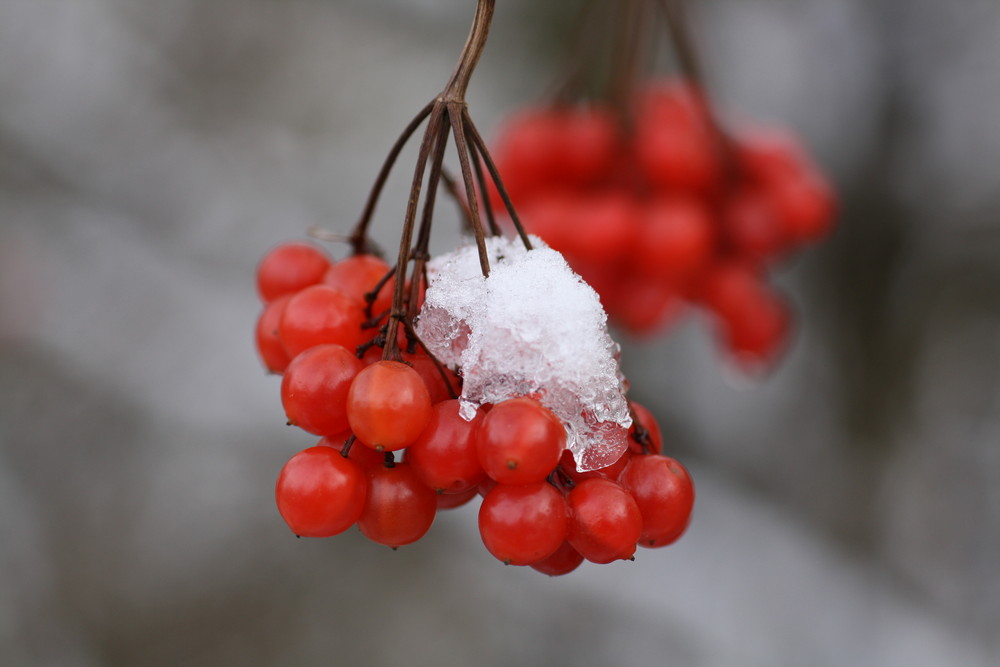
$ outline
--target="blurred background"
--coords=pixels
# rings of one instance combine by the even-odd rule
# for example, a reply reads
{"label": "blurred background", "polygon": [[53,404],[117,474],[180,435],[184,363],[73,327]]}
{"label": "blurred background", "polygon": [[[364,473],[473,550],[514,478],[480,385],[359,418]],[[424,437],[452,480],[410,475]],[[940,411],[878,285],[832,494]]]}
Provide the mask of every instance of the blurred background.
{"label": "blurred background", "polygon": [[[699,490],[693,524],[679,544],[607,566],[586,565],[563,579],[500,565],[481,547],[474,505],[440,515],[426,538],[397,552],[370,543],[354,530],[331,540],[294,540],[274,509],[272,484],[285,459],[315,439],[285,426],[276,378],[263,373],[251,342],[258,309],[253,272],[264,250],[315,225],[344,231],[355,221],[381,160],[403,125],[444,85],[464,41],[475,3],[468,0],[189,0],[5,0],[0,5],[0,664],[13,666],[386,665],[1000,665],[1000,198],[1000,4],[993,0],[940,3],[908,0],[702,0],[692,15],[711,90],[724,112],[793,127],[837,184],[845,207],[835,238],[780,267],[776,277],[800,313],[796,341],[777,373],[758,383],[737,382],[720,359],[707,322],[691,316],[659,340],[624,342],[624,364],[638,398],[661,419],[669,452],[689,465]],[[578,2],[503,0],[468,100],[479,126],[490,135],[507,112],[540,99],[556,73]],[[405,153],[376,216],[376,237],[390,248],[396,243],[413,157]],[[438,224],[438,251],[457,243],[456,225]]]}

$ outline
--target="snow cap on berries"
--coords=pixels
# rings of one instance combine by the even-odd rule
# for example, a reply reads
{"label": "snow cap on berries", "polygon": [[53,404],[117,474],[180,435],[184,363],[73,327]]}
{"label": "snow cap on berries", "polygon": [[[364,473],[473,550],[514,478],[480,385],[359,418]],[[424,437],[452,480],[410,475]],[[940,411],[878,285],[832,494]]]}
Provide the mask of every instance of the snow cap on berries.
{"label": "snow cap on berries", "polygon": [[530,237],[534,249],[528,252],[520,241],[491,236],[486,241],[492,271],[487,279],[482,276],[476,245],[469,245],[437,258],[428,264],[429,285],[416,327],[425,344],[444,364],[461,366],[464,381],[461,399],[463,416],[470,420],[477,406],[519,396],[535,397],[562,420],[567,430],[567,443],[581,471],[597,469],[615,462],[628,446],[626,432],[631,423],[618,361],[619,348],[607,332],[606,315],[596,292],[572,271],[560,253],[546,246],[540,238]]}

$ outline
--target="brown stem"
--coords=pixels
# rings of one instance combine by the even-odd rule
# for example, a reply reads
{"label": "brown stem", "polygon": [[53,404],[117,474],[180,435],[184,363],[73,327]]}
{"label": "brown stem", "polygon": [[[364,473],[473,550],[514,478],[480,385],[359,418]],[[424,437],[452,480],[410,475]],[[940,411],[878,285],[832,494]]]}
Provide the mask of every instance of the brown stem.
{"label": "brown stem", "polygon": [[476,11],[470,31],[457,65],[442,94],[442,100],[464,103],[466,89],[486,43],[494,11],[495,0],[478,0]]}
{"label": "brown stem", "polygon": [[342,447],[340,451],[341,455],[345,458],[348,458],[351,449],[356,439],[356,435],[351,434],[346,440]]}
{"label": "brown stem", "polygon": [[[472,74],[485,46],[496,0],[478,0],[472,27],[457,64],[443,91],[409,125],[393,147],[377,179],[368,203],[354,234],[355,249],[364,248],[368,222],[391,166],[406,140],[424,118],[429,117],[418,155],[404,220],[395,272],[395,282],[391,307],[388,319],[379,335],[384,338],[383,360],[402,361],[397,338],[399,323],[408,328],[418,300],[421,279],[424,275],[435,198],[440,176],[449,127],[454,135],[466,187],[484,276],[490,272],[469,160],[469,151],[462,122],[462,114],[465,107],[464,96]],[[427,162],[432,165],[416,251],[411,251],[415,224]],[[405,308],[405,275],[411,259],[415,260],[412,276],[409,308]]]}
{"label": "brown stem", "polygon": [[698,56],[687,15],[684,0],[659,0],[664,13],[678,65],[685,80],[694,88],[696,96],[695,102],[705,119],[716,145],[716,150],[723,164],[726,183],[733,183],[737,173],[737,163],[733,141],[717,117],[710,103],[703,72]]}
{"label": "brown stem", "polygon": [[498,237],[501,233],[495,218],[494,212],[489,200],[487,185],[483,172],[481,159],[475,144],[470,135],[470,129],[466,123],[464,131],[469,151],[470,159],[475,175],[480,194],[483,198],[484,209],[491,234]]}
{"label": "brown stem", "polygon": [[372,288],[369,292],[365,293],[364,297],[366,304],[365,312],[366,316],[370,321],[373,317],[372,308],[382,290],[391,278],[395,275],[396,271],[395,266],[386,272],[383,276]]}
{"label": "brown stem", "polygon": [[367,238],[371,219],[385,183],[398,156],[408,140],[413,133],[432,111],[436,101],[432,101],[425,106],[410,122],[397,139],[386,158],[374,182],[364,209],[349,238],[355,255],[369,252],[371,245]]}
{"label": "brown stem", "polygon": [[455,141],[465,185],[468,203],[483,276],[488,277],[490,270],[488,254],[485,242],[485,235],[479,213],[478,199],[473,179],[469,156],[469,147],[466,141],[466,134],[463,123],[463,115],[464,105],[448,104],[448,109],[453,137]]}
{"label": "brown stem", "polygon": [[386,344],[383,349],[383,360],[401,361],[397,343],[398,324],[405,316],[403,305],[406,268],[409,262],[413,231],[425,170],[431,149],[435,144],[443,126],[442,121],[445,109],[439,104],[434,103],[423,139],[420,146],[402,231],[396,270],[391,312],[387,323]]}
{"label": "brown stem", "polygon": [[652,440],[649,430],[641,422],[638,418],[636,411],[631,400],[627,400],[630,416],[633,422],[631,436],[641,447],[643,454],[648,454],[652,452]]}
{"label": "brown stem", "polygon": [[467,111],[463,109],[463,118],[472,142],[486,166],[497,189],[504,203],[506,209],[525,248],[531,251],[532,245],[519,218],[497,168],[482,138]]}
{"label": "brown stem", "polygon": [[641,69],[642,56],[648,49],[648,22],[645,12],[647,5],[646,0],[625,0],[620,6],[612,62],[610,99],[613,107],[617,110],[619,118],[624,121],[629,118],[628,111]]}
{"label": "brown stem", "polygon": [[436,197],[442,173],[444,156],[448,139],[449,117],[442,115],[441,124],[430,160],[430,170],[421,221],[415,251],[412,256],[414,261],[410,282],[410,294],[407,303],[407,312],[409,319],[416,316],[424,267],[429,257],[429,243],[433,214],[436,201]]}
{"label": "brown stem", "polygon": [[598,9],[613,9],[612,3],[599,3],[594,0],[589,0],[577,14],[574,24],[570,30],[569,44],[561,74],[551,87],[552,93],[543,97],[553,99],[557,105],[570,105],[583,96],[588,86],[588,76],[592,76],[596,69],[595,64],[599,58],[595,43],[594,36],[603,34],[607,19]]}

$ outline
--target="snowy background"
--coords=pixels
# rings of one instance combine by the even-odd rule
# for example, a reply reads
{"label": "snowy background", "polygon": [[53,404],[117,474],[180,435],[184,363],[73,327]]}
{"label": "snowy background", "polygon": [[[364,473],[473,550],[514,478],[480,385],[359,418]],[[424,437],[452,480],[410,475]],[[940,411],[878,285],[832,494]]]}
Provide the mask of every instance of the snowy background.
{"label": "snowy background", "polygon": [[[467,33],[472,0],[4,0],[0,5],[0,664],[13,666],[426,665],[994,665],[1000,661],[1000,327],[1000,2],[979,0],[938,3],[907,0],[705,0],[695,15],[711,89],[729,113],[796,127],[842,189],[846,208],[835,239],[782,267],[777,278],[798,304],[801,330],[777,374],[756,386],[735,382],[717,356],[707,323],[692,317],[660,342],[626,342],[624,362],[636,395],[660,417],[669,451],[690,465],[699,490],[693,525],[678,545],[556,579],[498,564],[479,543],[473,506],[440,516],[424,541],[396,552],[369,543],[355,531],[324,541],[292,539],[273,507],[273,482],[282,462],[314,439],[283,426],[277,379],[263,374],[252,347],[254,266],[266,248],[315,224],[342,230],[354,222],[382,157],[400,129],[445,82]],[[573,2],[500,0],[492,36],[469,93],[471,112],[487,132],[511,109],[539,99],[554,75]],[[377,237],[390,246],[402,216],[410,151],[378,212]],[[444,233],[438,251],[456,242]]]}

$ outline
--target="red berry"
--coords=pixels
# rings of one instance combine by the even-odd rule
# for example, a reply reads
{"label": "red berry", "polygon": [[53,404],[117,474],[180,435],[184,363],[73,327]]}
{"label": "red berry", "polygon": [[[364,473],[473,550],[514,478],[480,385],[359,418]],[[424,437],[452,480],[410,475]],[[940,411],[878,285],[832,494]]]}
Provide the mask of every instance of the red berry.
{"label": "red berry", "polygon": [[571,263],[580,262],[602,265],[618,261],[627,256],[635,242],[637,227],[637,212],[633,197],[624,190],[611,189],[602,191],[577,195],[568,213],[568,217],[560,222],[565,228],[559,250],[565,254]]}
{"label": "red berry", "polygon": [[448,378],[448,383],[446,383],[436,363],[429,357],[419,351],[413,354],[403,352],[403,357],[422,378],[429,392],[432,403],[436,404],[453,398],[452,391],[461,394],[461,382],[458,376],[452,371],[445,367],[445,374]]}
{"label": "red berry", "polygon": [[339,434],[348,428],[347,407],[348,391],[355,377],[361,369],[361,362],[351,353],[340,345],[322,345],[310,349],[293,359],[286,370],[281,382],[281,399],[289,422],[317,435]]}
{"label": "red berry", "polygon": [[[629,441],[630,451],[635,454],[653,453],[658,454],[662,452],[663,439],[661,430],[657,421],[650,411],[642,405],[635,401],[629,401],[634,415],[633,424],[629,432]],[[643,443],[635,437],[639,427],[645,430],[647,439],[646,445],[647,449],[643,449]]]}
{"label": "red berry", "polygon": [[796,138],[786,132],[772,130],[758,131],[739,137],[739,157],[748,177],[768,200],[787,239],[795,244],[819,240],[828,234],[833,225],[836,208],[836,198],[827,180],[806,154]]}
{"label": "red berry", "polygon": [[755,128],[751,131],[744,132],[737,136],[734,145],[743,175],[754,183],[777,182],[796,177],[807,171],[813,170],[798,139],[790,133],[776,128]]}
{"label": "red berry", "polygon": [[561,421],[550,411],[534,399],[523,397],[506,400],[497,404],[485,415],[477,432],[476,443],[479,460],[483,468],[490,477],[503,484],[526,484],[544,480],[557,464],[566,442],[566,433]]}
{"label": "red berry", "polygon": [[558,190],[540,192],[528,202],[519,208],[520,217],[528,232],[541,237],[551,248],[564,252],[574,244],[574,213],[578,208],[576,198],[572,193]]}
{"label": "red berry", "polygon": [[497,486],[497,482],[488,476],[480,482],[477,488],[478,494],[483,497],[484,497]]}
{"label": "red berry", "polygon": [[338,290],[325,285],[314,285],[301,290],[290,299],[280,320],[279,334],[287,352],[293,358],[303,351],[320,344],[335,343],[352,351],[368,337],[361,327],[364,320],[364,311],[360,302]]}
{"label": "red berry", "polygon": [[284,347],[279,335],[279,322],[291,295],[284,295],[266,304],[257,322],[255,333],[255,339],[258,352],[267,370],[274,373],[283,373],[291,359]]}
{"label": "red berry", "polygon": [[740,318],[727,321],[724,327],[726,342],[736,361],[751,369],[766,368],[774,364],[784,351],[790,334],[791,326],[791,318],[788,308],[777,296],[759,301],[753,308],[749,308]]}
{"label": "red berry", "polygon": [[833,228],[837,205],[831,186],[818,174],[799,177],[770,185],[766,191],[772,205],[783,224],[786,235],[795,243],[806,243],[818,241],[827,236]]}
{"label": "red berry", "polygon": [[[383,465],[385,460],[384,455],[374,450],[359,443],[355,440],[350,449],[348,454],[348,458],[360,466],[366,472]],[[349,429],[335,436],[326,436],[317,443],[317,446],[326,446],[334,448],[338,451],[342,450],[347,440],[353,435]]]}
{"label": "red berry", "polygon": [[517,565],[529,565],[549,556],[565,541],[567,526],[566,505],[562,495],[547,482],[537,482],[532,484],[522,485],[497,484],[484,498],[479,511],[479,528],[484,544],[492,555],[506,564]]}
{"label": "red berry", "polygon": [[618,325],[635,334],[647,334],[660,330],[674,320],[682,308],[683,304],[678,286],[662,280],[652,280],[624,270],[617,285],[604,297],[608,302],[608,311]]}
{"label": "red berry", "polygon": [[642,516],[635,500],[621,485],[610,479],[590,478],[579,481],[567,496],[566,501],[569,512],[569,520],[567,540],[586,560],[597,563],[608,563],[615,560],[631,558],[643,527]]}
{"label": "red berry", "polygon": [[642,516],[642,532],[639,538],[639,546],[652,547],[665,546],[677,540],[685,531],[689,523],[695,495],[692,481],[686,469],[675,459],[659,455],[634,456],[619,478],[620,482],[633,496]]}
{"label": "red berry", "polygon": [[568,542],[564,542],[553,554],[541,560],[531,564],[531,568],[550,576],[558,576],[567,574],[578,568],[584,559]]}
{"label": "red berry", "polygon": [[[364,304],[365,296],[383,279],[390,269],[389,265],[383,260],[373,255],[362,254],[349,257],[339,262],[333,263],[324,274],[323,283],[338,290]],[[378,294],[379,298],[386,294],[392,294],[387,281]],[[373,310],[374,315],[379,313]]]}
{"label": "red berry", "polygon": [[668,280],[684,281],[702,269],[711,258],[715,245],[712,221],[704,204],[692,197],[660,197],[649,203],[643,210],[635,257],[638,266],[645,275]]}
{"label": "red berry", "polygon": [[257,283],[259,296],[266,303],[286,294],[294,293],[308,286],[319,283],[330,264],[330,260],[325,251],[313,245],[299,242],[280,244],[272,249],[262,258],[257,270]]}
{"label": "red berry", "polygon": [[765,276],[753,262],[730,261],[719,261],[707,269],[701,278],[701,283],[695,297],[712,310],[724,316],[727,313],[741,310],[747,301],[754,301],[765,288],[764,284]]}
{"label": "red berry", "polygon": [[459,415],[460,401],[451,399],[434,405],[430,420],[420,436],[407,448],[406,459],[424,484],[440,492],[456,493],[477,487],[486,475],[479,461],[476,447],[475,432],[482,418],[480,413],[469,423]]}
{"label": "red berry", "polygon": [[640,98],[637,113],[633,147],[637,162],[648,181],[655,187],[665,189],[677,189],[690,192],[708,192],[718,182],[720,169],[715,142],[703,112],[704,102],[685,84],[673,85],[650,89]]}
{"label": "red berry", "polygon": [[[548,109],[535,109],[522,112],[510,118],[502,129],[494,150],[495,160],[502,174],[505,186],[516,207],[525,202],[536,192],[545,188],[555,180],[559,171],[560,148],[559,127],[561,120]],[[495,207],[504,206],[497,194],[491,197]]]}
{"label": "red berry", "polygon": [[560,144],[558,155],[560,159],[558,164],[564,181],[577,187],[585,187],[600,183],[607,179],[615,164],[620,142],[616,120],[610,109],[595,105],[585,107],[554,110],[560,121],[558,128]]}
{"label": "red berry", "polygon": [[733,251],[740,255],[756,260],[770,260],[780,255],[788,246],[789,237],[771,201],[762,191],[750,188],[743,188],[730,196],[723,206],[721,220],[726,240]]}
{"label": "red berry", "polygon": [[402,462],[369,471],[369,493],[358,523],[361,532],[372,541],[394,548],[417,541],[428,531],[434,519],[437,507],[436,494],[420,482],[408,464]]}
{"label": "red berry", "polygon": [[362,443],[379,451],[393,451],[405,448],[419,436],[431,418],[432,408],[429,392],[419,374],[406,364],[393,361],[378,361],[360,371],[351,386],[347,400],[347,413],[351,429]]}
{"label": "red berry", "polygon": [[317,446],[304,450],[291,458],[282,469],[277,481],[275,495],[280,514],[294,533],[301,537],[329,537],[342,532],[355,523],[361,515],[368,489],[365,475],[357,465],[342,456],[333,448]]}

